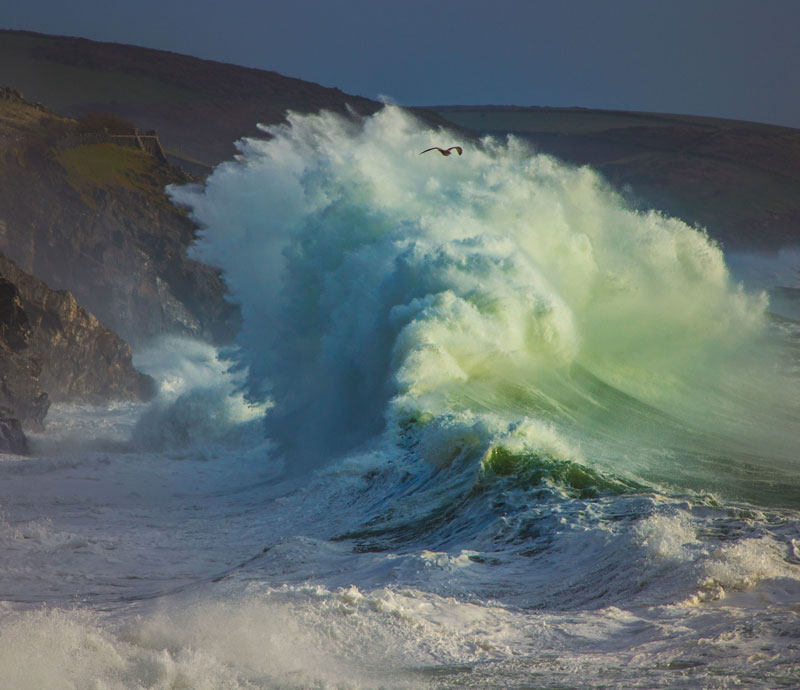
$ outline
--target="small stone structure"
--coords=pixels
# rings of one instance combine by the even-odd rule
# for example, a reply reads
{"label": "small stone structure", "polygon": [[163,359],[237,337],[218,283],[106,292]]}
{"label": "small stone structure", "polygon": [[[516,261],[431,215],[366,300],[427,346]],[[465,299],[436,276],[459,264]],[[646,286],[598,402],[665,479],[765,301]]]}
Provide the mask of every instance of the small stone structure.
{"label": "small stone structure", "polygon": [[79,146],[107,143],[111,143],[122,146],[135,147],[151,155],[160,161],[166,163],[168,158],[156,134],[142,134],[136,129],[132,135],[123,135],[111,134],[107,131],[101,133],[97,132],[68,134],[60,139],[57,145],[59,149],[73,148]]}
{"label": "small stone structure", "polygon": [[167,157],[158,137],[155,133],[140,134],[137,128],[132,135],[107,135],[112,143],[124,146],[133,146],[153,156],[162,162],[167,163]]}
{"label": "small stone structure", "polygon": [[[55,146],[60,149],[72,148],[78,146],[105,143],[112,143],[123,146],[131,146],[139,149],[151,155],[163,163],[167,163],[167,156],[155,131],[150,131],[143,134],[138,129],[134,129],[134,133],[128,135],[110,134],[107,129],[103,132],[72,133],[62,136]],[[29,100],[17,89],[9,87],[0,87],[0,100],[5,100],[17,102],[45,111],[48,109],[43,105]]]}

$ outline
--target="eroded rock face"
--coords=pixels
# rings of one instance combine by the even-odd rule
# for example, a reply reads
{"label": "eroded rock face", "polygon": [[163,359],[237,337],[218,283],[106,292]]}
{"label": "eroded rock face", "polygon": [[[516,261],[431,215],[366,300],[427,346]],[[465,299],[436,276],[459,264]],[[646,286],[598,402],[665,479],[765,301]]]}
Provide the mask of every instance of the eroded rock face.
{"label": "eroded rock face", "polygon": [[0,452],[25,452],[26,446],[20,425],[35,431],[43,430],[45,416],[50,404],[49,398],[39,382],[42,369],[42,358],[30,347],[33,337],[33,330],[16,286],[11,280],[0,278]]}
{"label": "eroded rock face", "polygon": [[[194,228],[191,222],[165,203],[154,206],[145,194],[123,188],[101,189],[78,194],[55,175],[48,181],[35,174],[29,176],[21,173],[14,183],[0,183],[0,220],[4,221],[4,232],[0,233],[0,251],[10,256],[27,271],[44,279],[56,289],[66,289],[131,345],[142,345],[161,333],[173,333],[222,341],[230,341],[238,326],[234,308],[224,300],[225,288],[216,270],[186,258],[186,249],[194,239]],[[21,187],[18,191],[9,189],[10,185]],[[32,185],[25,186],[26,177]]]}
{"label": "eroded rock face", "polygon": [[[113,399],[144,400],[153,396],[155,388],[152,379],[133,368],[130,346],[78,304],[70,292],[51,290],[43,281],[22,271],[13,261],[0,254],[0,274],[19,292],[15,304],[23,311],[28,330],[27,349],[40,363],[39,383],[53,401],[76,401],[98,403]],[[9,308],[9,319],[18,313]],[[0,284],[0,296],[3,288]]]}
{"label": "eroded rock face", "polygon": [[20,300],[17,287],[10,280],[0,279],[0,339],[9,351],[17,352],[25,348],[30,344],[31,330],[28,318]]}

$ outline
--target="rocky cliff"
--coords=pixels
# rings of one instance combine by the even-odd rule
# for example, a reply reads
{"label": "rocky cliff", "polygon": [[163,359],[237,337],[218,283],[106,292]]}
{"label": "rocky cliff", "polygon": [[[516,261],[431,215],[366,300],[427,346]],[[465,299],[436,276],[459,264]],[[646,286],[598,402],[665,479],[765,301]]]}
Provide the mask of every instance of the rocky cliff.
{"label": "rocky cliff", "polygon": [[34,333],[16,286],[11,280],[0,277],[0,451],[24,453],[27,448],[21,424],[33,430],[41,430],[50,402],[40,383],[42,359],[30,346]]}
{"label": "rocky cliff", "polygon": [[[0,328],[9,323],[7,342],[26,347],[27,356],[37,361],[39,369],[38,383],[52,401],[64,401],[97,403],[109,400],[143,400],[152,397],[155,391],[152,379],[133,368],[131,347],[78,304],[69,291],[53,291],[41,280],[24,272],[9,259],[0,254],[0,272],[8,294],[15,293],[6,312],[9,318],[3,321]],[[20,404],[12,404],[11,408],[16,413]],[[31,417],[22,415],[24,422]],[[41,419],[34,426],[39,428]]]}
{"label": "rocky cliff", "polygon": [[45,280],[52,288],[71,290],[78,302],[134,346],[162,333],[176,333],[228,341],[238,328],[238,310],[224,300],[225,288],[216,270],[187,258],[187,248],[195,237],[195,228],[185,214],[171,204],[164,190],[167,185],[189,181],[187,174],[136,148],[105,141],[86,142],[75,135],[76,121],[56,115],[9,89],[0,94],[0,249],[24,270]]}
{"label": "rocky cliff", "polygon": [[23,430],[42,431],[51,400],[94,403],[111,399],[146,399],[154,393],[154,381],[133,368],[129,346],[79,305],[68,291],[52,291],[40,280],[27,274],[6,257],[0,255],[0,452],[27,453],[27,443]]}

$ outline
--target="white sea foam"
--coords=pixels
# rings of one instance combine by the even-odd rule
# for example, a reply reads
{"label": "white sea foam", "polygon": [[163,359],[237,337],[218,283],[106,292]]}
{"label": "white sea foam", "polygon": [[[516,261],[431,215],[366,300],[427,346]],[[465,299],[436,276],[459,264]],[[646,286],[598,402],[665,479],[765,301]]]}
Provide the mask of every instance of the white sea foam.
{"label": "white sea foam", "polygon": [[[532,442],[529,452],[566,452],[584,462],[636,478],[674,482],[695,488],[710,477],[701,457],[745,453],[785,472],[794,463],[798,392],[757,353],[763,337],[765,294],[748,294],[730,278],[721,250],[701,231],[657,212],[633,212],[592,170],[570,168],[513,140],[466,143],[461,157],[417,153],[453,135],[427,129],[398,108],[389,107],[359,122],[328,113],[313,116],[289,115],[288,124],[265,128],[271,139],[241,141],[239,158],[216,169],[203,188],[173,188],[172,199],[189,207],[202,228],[195,255],[223,269],[226,282],[242,306],[244,326],[239,343],[251,394],[275,400],[268,427],[295,469],[316,467],[382,432],[438,419],[451,440],[434,441],[429,429],[425,444],[457,447],[453,429],[460,423],[468,437],[525,423],[548,428],[545,446]],[[672,448],[684,469],[663,471]],[[452,451],[430,451],[437,465],[455,457]],[[608,452],[607,437],[637,450]],[[479,439],[483,451],[496,440],[490,434]],[[636,456],[622,466],[619,455]]]}
{"label": "white sea foam", "polygon": [[[135,357],[135,364],[155,378],[158,386],[158,395],[140,417],[132,433],[133,442],[139,447],[149,449],[180,448],[187,452],[197,452],[211,444],[253,445],[254,440],[244,427],[255,427],[267,408],[268,402],[252,403],[246,400],[242,388],[245,372],[234,368],[230,359],[226,359],[217,349],[206,343],[178,337],[166,337]],[[258,435],[259,430],[251,429]]]}

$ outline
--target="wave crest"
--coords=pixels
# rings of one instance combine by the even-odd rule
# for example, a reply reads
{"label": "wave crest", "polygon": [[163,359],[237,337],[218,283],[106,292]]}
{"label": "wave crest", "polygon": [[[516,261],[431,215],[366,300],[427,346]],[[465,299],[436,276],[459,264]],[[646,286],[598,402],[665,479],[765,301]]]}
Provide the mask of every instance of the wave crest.
{"label": "wave crest", "polygon": [[[765,296],[747,294],[731,280],[720,249],[702,231],[657,213],[632,210],[589,168],[574,169],[533,151],[515,138],[472,143],[460,157],[418,156],[419,151],[454,136],[425,128],[402,110],[389,106],[360,122],[330,114],[290,116],[286,125],[265,128],[271,139],[241,141],[239,158],[216,169],[203,188],[172,189],[175,201],[189,206],[202,228],[196,256],[222,268],[232,293],[242,304],[244,325],[240,340],[251,394],[274,399],[268,429],[297,468],[314,466],[375,436],[387,427],[394,433],[410,418],[459,414],[494,415],[509,425],[529,416],[552,425],[564,443],[579,444],[619,433],[625,439],[644,416],[652,432],[660,423],[650,410],[709,430],[738,415],[717,411],[732,400],[765,399],[763,370],[749,364],[764,327]],[[663,446],[663,431],[654,431],[646,447]]]}

